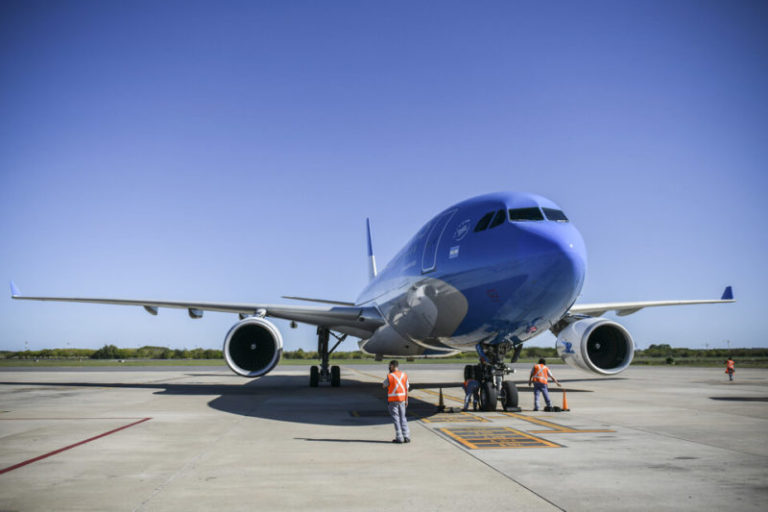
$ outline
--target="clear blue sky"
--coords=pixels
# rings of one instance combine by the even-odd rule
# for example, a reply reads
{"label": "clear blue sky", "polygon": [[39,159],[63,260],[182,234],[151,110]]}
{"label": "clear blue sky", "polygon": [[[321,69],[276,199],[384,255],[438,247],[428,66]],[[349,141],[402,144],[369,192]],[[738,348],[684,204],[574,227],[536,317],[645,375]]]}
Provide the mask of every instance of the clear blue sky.
{"label": "clear blue sky", "polygon": [[[590,261],[581,302],[718,298],[725,285],[733,284],[738,304],[645,310],[623,319],[641,349],[654,342],[688,347],[768,346],[761,322],[767,309],[768,193],[768,3],[739,1],[546,2],[127,2],[29,1],[0,3],[0,276],[15,280],[23,293],[275,303],[286,294],[353,301],[367,278],[363,219],[371,216],[378,262],[383,266],[423,223],[442,208],[473,195],[504,189],[538,192],[560,204],[585,237]],[[202,320],[190,320],[183,310],[163,310],[154,318],[140,308],[10,301],[0,300],[0,350],[80,347],[157,345],[218,348],[236,316],[208,312]],[[315,349],[312,328],[290,330],[280,321],[288,349]],[[553,346],[548,333],[533,343]]]}

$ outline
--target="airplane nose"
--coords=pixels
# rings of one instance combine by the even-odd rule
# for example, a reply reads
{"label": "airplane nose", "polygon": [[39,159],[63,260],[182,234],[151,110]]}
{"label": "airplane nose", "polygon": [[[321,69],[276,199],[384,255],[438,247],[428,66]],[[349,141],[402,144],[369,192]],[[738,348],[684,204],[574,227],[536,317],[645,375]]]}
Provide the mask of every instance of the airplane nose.
{"label": "airplane nose", "polygon": [[520,229],[524,234],[521,244],[528,255],[530,264],[539,268],[544,273],[548,273],[562,287],[563,291],[570,290],[574,300],[580,291],[585,276],[587,259],[585,246],[581,235],[571,224],[546,222],[544,223],[532,223],[521,225]]}

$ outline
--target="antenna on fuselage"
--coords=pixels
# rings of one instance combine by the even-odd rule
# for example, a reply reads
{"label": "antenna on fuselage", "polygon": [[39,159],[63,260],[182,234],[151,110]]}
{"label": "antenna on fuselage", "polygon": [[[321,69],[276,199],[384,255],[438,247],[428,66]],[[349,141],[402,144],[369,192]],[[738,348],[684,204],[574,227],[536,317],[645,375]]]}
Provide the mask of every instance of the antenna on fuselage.
{"label": "antenna on fuselage", "polygon": [[369,264],[369,280],[373,280],[377,275],[377,270],[375,257],[373,253],[372,246],[371,232],[370,223],[370,219],[366,217],[367,239],[368,252]]}

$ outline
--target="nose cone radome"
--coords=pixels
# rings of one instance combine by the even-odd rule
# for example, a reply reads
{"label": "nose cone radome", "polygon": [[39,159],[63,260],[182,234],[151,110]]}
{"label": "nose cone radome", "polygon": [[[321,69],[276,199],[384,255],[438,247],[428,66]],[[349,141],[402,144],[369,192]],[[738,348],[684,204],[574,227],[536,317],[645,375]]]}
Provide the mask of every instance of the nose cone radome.
{"label": "nose cone radome", "polygon": [[561,292],[570,296],[570,301],[575,300],[579,293],[584,282],[587,260],[584,242],[579,232],[569,223],[560,223],[552,222],[534,223],[520,224],[520,230],[524,232],[525,248],[531,263],[539,268],[541,273],[551,280],[552,285],[556,286]]}

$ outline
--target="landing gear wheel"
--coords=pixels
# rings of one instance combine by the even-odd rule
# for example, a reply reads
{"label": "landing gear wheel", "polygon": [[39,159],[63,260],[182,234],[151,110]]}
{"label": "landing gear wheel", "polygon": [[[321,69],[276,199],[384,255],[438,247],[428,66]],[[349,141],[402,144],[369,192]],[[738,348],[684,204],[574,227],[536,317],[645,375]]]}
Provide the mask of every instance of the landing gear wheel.
{"label": "landing gear wheel", "polygon": [[502,382],[502,390],[503,394],[502,401],[502,406],[505,411],[513,410],[514,409],[518,409],[518,392],[516,386],[513,382],[507,381]]}
{"label": "landing gear wheel", "polygon": [[310,367],[310,387],[318,387],[319,381],[319,370],[317,366],[314,365]]}
{"label": "landing gear wheel", "polygon": [[497,392],[492,382],[483,382],[481,385],[480,395],[481,403],[481,409],[484,411],[495,411],[497,407]]}
{"label": "landing gear wheel", "polygon": [[338,366],[332,366],[331,369],[331,378],[330,382],[332,387],[339,387],[340,385],[340,367]]}

